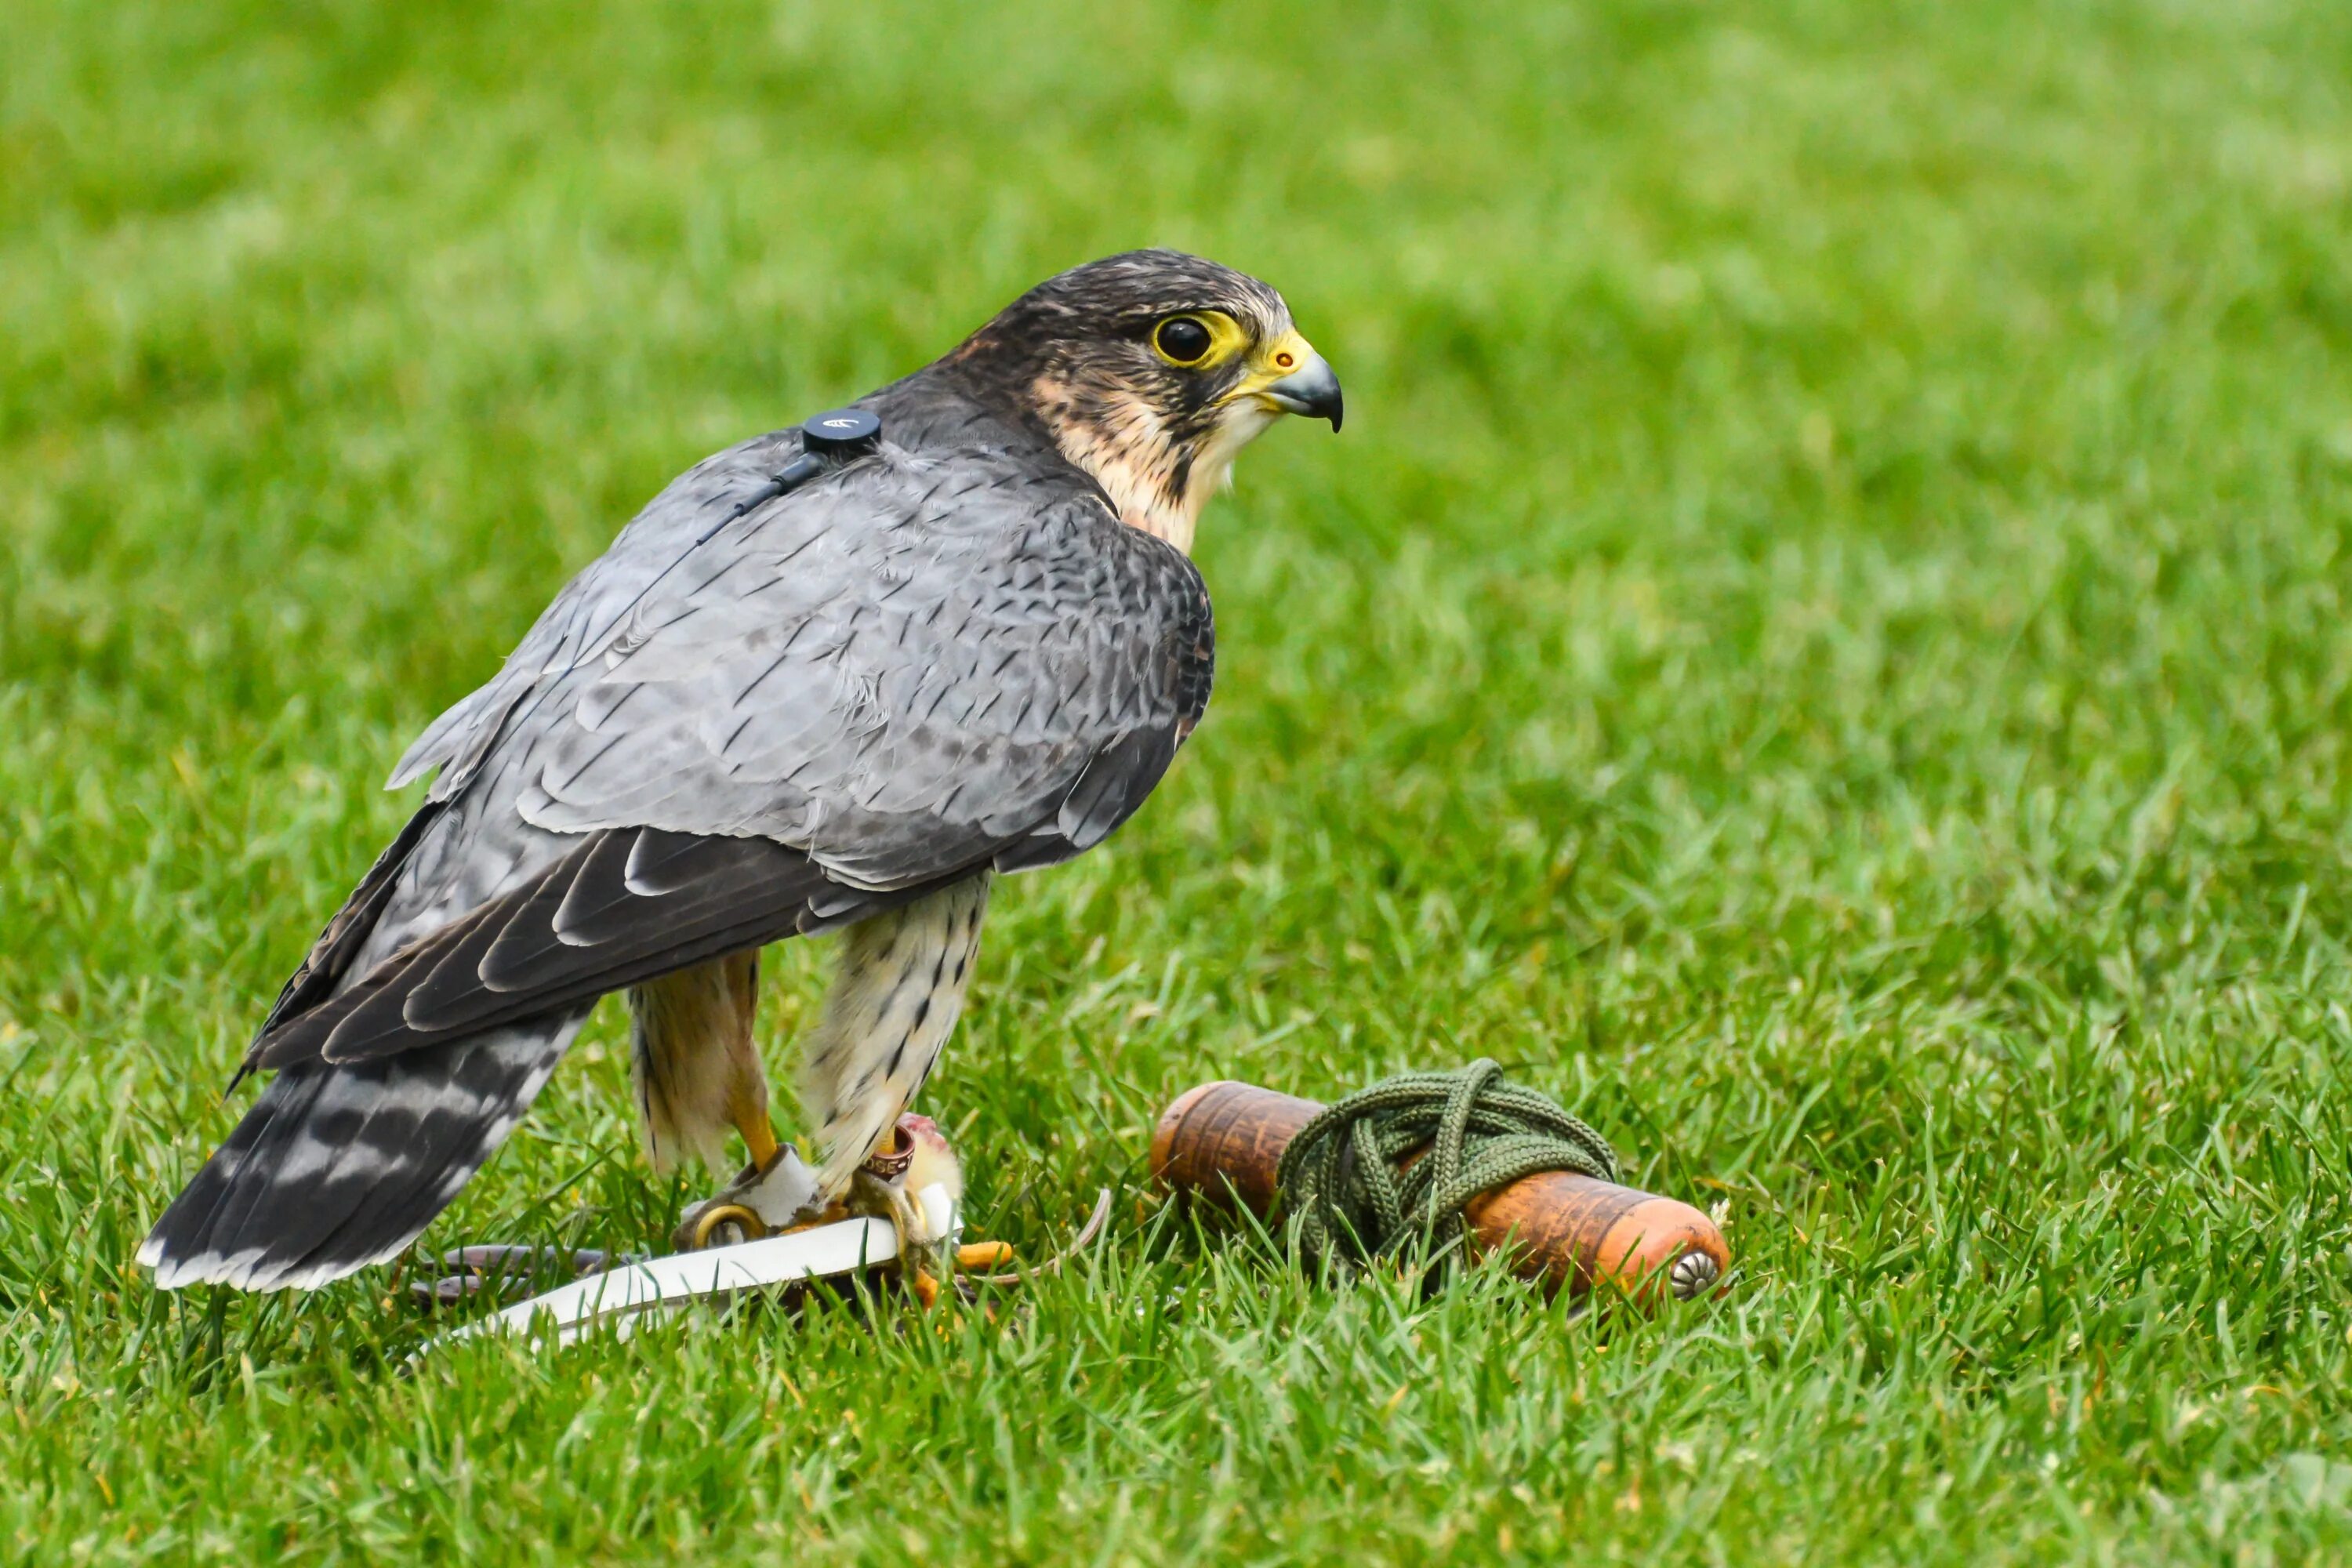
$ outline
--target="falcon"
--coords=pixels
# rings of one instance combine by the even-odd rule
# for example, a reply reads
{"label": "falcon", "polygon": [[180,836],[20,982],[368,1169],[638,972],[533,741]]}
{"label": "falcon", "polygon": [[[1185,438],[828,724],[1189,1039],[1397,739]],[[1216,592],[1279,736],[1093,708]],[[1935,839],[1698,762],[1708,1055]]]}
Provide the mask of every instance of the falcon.
{"label": "falcon", "polygon": [[814,1126],[821,1195],[837,1200],[918,1093],[950,1034],[970,981],[994,875],[1060,863],[1098,844],[1141,805],[1205,710],[1213,672],[1212,606],[1189,552],[1200,511],[1243,447],[1285,413],[1342,422],[1340,385],[1271,287],[1209,259],[1149,249],[1083,265],[1033,288],[941,359],[834,414],[719,451],[675,479],[554,599],[493,679],[432,723],[396,765],[391,789],[438,772],[416,812],[332,917],[269,1011],[236,1076],[274,1075],[234,1131],[163,1214],[138,1254],[160,1287],[313,1288],[401,1253],[513,1131],[601,995],[626,992],[634,1091],[655,1168],[698,1158],[723,1180],[740,1134],[747,1184],[781,1157],[754,1028],[760,951],[772,942],[839,929],[837,968],[798,1068],[799,1101]]}

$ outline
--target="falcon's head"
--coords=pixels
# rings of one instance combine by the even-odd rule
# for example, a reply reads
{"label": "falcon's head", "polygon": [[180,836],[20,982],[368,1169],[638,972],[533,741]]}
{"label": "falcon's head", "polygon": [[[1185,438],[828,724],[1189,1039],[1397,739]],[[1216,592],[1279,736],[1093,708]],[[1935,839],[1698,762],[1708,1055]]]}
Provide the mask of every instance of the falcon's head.
{"label": "falcon's head", "polygon": [[1252,277],[1204,258],[1156,248],[1118,255],[1066,271],[1024,294],[953,353],[949,363],[994,404],[1009,405],[1049,432],[1066,457],[1103,485],[1127,522],[1188,550],[1201,507],[1227,477],[1235,454],[1285,412],[1326,418],[1337,431],[1343,413],[1340,385],[1329,366],[1297,331],[1281,295]]}

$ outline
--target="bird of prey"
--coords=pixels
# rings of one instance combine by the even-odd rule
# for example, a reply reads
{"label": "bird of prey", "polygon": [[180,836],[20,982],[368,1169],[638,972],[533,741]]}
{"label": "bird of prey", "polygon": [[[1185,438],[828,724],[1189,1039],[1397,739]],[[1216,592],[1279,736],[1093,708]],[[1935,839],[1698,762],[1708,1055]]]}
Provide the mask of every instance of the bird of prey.
{"label": "bird of prey", "polygon": [[656,1169],[696,1155],[725,1177],[730,1130],[746,1144],[745,1183],[780,1157],[753,1025],[761,948],[789,936],[844,928],[831,991],[800,1062],[800,1102],[816,1123],[821,1188],[838,1197],[921,1086],[950,1033],[971,972],[992,875],[1063,862],[1103,840],[1141,805],[1205,710],[1213,666],[1211,603],[1189,553],[1198,514],[1241,448],[1285,412],[1341,422],[1341,388],[1273,288],[1213,261],[1150,249],[1083,265],[1032,289],[937,362],[806,427],[758,437],[709,457],[670,483],[551,603],[494,678],[433,723],[396,765],[389,788],[438,772],[420,807],[326,926],[262,1025],[237,1074],[275,1073],[242,1121],[159,1220],[138,1255],[161,1287],[312,1288],[400,1253],[497,1149],[529,1107],[600,995],[628,993],[635,1092]]}

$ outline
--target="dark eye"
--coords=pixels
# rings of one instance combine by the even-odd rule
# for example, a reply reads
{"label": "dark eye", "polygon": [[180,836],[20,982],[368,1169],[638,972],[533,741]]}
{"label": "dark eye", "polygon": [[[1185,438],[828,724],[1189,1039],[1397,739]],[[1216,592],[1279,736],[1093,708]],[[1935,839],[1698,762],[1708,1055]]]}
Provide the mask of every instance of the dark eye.
{"label": "dark eye", "polygon": [[1196,363],[1209,353],[1213,341],[1211,332],[1201,321],[1190,317],[1173,317],[1160,323],[1155,331],[1154,342],[1160,353],[1174,364],[1186,365]]}

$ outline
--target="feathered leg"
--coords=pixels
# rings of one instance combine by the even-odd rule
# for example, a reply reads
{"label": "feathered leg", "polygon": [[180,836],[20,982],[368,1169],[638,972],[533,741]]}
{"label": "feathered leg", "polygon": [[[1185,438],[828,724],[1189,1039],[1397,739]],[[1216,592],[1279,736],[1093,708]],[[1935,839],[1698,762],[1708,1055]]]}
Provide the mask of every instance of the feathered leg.
{"label": "feathered leg", "polygon": [[778,1149],[769,1116],[767,1083],[753,1031],[758,998],[758,952],[755,949],[679,971],[628,990],[632,1020],[632,1067],[649,1162],[666,1173],[688,1155],[699,1157],[714,1175],[724,1178],[736,1169],[727,1154],[726,1135],[730,1129],[741,1132],[754,1169],[763,1168]]}
{"label": "feathered leg", "polygon": [[957,1021],[975,959],[991,880],[985,873],[848,928],[822,1017],[800,1070],[803,1111],[816,1123],[824,1155],[818,1186],[829,1199],[845,1194],[859,1166],[887,1136],[925,1079]]}

